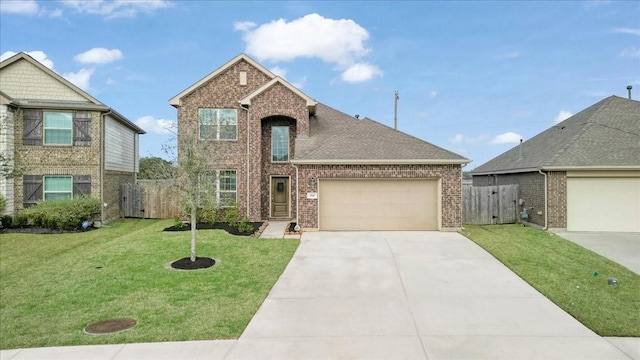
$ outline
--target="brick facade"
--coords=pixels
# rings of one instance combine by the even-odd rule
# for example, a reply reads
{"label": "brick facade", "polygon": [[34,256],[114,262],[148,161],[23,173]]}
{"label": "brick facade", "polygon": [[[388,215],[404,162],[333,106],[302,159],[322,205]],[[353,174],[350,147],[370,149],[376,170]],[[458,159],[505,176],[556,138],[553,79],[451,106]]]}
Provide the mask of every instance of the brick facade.
{"label": "brick facade", "polygon": [[[211,169],[236,169],[237,204],[241,214],[247,216],[253,221],[269,220],[271,215],[270,202],[271,179],[275,176],[290,178],[290,219],[297,218],[296,193],[300,212],[298,220],[301,227],[311,229],[318,228],[318,217],[317,200],[307,200],[305,194],[313,190],[309,184],[310,177],[320,178],[441,178],[442,229],[456,229],[461,227],[461,165],[298,165],[300,188],[296,183],[296,168],[290,163],[275,163],[271,161],[271,130],[273,126],[289,126],[289,158],[293,159],[295,155],[294,141],[312,136],[309,132],[309,111],[307,100],[277,80],[269,87],[256,94],[254,92],[273,80],[268,75],[245,60],[240,59],[201,84],[190,92],[179,97],[179,103],[172,103],[178,108],[178,131],[179,147],[190,138],[198,139],[198,108],[224,108],[237,110],[237,140],[207,140]],[[241,106],[239,101],[249,95],[253,96],[248,107]],[[247,80],[245,85],[240,84],[241,72],[245,72]]]}
{"label": "brick facade", "polygon": [[567,175],[565,171],[553,171],[548,173],[548,177],[547,181],[548,187],[548,204],[547,202],[548,210],[548,222],[547,226],[550,228],[567,228]]}

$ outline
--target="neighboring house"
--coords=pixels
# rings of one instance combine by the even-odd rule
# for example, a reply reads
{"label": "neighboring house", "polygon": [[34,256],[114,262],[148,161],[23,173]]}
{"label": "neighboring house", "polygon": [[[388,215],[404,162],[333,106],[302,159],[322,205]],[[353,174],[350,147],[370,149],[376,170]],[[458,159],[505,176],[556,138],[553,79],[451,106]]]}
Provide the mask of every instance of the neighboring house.
{"label": "neighboring house", "polygon": [[188,136],[210,143],[211,172],[216,174],[215,187],[221,206],[237,205],[241,213],[254,221],[267,220],[293,220],[303,229],[338,230],[452,230],[461,228],[461,167],[470,161],[453,153],[371,120],[349,116],[314,100],[242,53],[171,99],[169,103],[178,109],[178,143],[183,146]]}
{"label": "neighboring house", "polygon": [[640,102],[619,97],[611,96],[561,122],[473,170],[473,184],[477,186],[511,184],[519,184],[520,197],[524,202],[524,207],[528,209],[529,221],[548,228],[565,228],[570,231],[593,231],[640,232]]}
{"label": "neighboring house", "polygon": [[123,116],[105,105],[25,53],[20,53],[0,63],[0,118],[3,128],[0,133],[0,150],[13,160],[15,168],[21,169],[24,175],[10,179],[0,179],[0,193],[8,199],[7,213],[13,213],[42,200],[68,198],[81,195],[90,195],[101,200],[103,206],[100,221],[105,222],[120,216],[120,184],[134,181],[138,167],[138,135],[146,133]]}

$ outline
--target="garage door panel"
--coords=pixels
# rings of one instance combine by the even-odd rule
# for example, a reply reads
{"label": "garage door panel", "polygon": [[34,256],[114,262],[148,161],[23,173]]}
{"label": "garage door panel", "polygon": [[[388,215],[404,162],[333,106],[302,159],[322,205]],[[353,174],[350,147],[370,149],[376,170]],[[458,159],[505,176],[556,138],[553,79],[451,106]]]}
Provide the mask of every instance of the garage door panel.
{"label": "garage door panel", "polygon": [[640,178],[567,178],[567,231],[604,231],[627,232],[640,232]]}
{"label": "garage door panel", "polygon": [[321,179],[319,185],[319,193],[320,229],[325,230],[438,230],[438,179]]}

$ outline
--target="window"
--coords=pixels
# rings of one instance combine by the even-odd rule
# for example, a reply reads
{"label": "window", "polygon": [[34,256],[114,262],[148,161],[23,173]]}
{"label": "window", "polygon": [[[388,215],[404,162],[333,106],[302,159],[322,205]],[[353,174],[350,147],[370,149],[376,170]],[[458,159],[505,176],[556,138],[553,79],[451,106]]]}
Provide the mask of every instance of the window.
{"label": "window", "polygon": [[206,195],[206,193],[210,191],[215,193],[216,204],[220,207],[231,207],[236,205],[237,198],[236,177],[236,170],[216,170],[202,174],[200,178],[204,183],[200,186],[202,196]]}
{"label": "window", "polygon": [[223,109],[201,108],[199,111],[199,127],[200,139],[219,140],[237,140],[237,111],[234,109]]}
{"label": "window", "polygon": [[73,197],[73,180],[72,176],[44,176],[44,200],[50,200],[69,199]]}
{"label": "window", "polygon": [[73,145],[73,117],[72,113],[58,112],[44,112],[44,145]]}
{"label": "window", "polygon": [[289,161],[289,126],[273,126],[272,129],[272,162],[285,162]]}

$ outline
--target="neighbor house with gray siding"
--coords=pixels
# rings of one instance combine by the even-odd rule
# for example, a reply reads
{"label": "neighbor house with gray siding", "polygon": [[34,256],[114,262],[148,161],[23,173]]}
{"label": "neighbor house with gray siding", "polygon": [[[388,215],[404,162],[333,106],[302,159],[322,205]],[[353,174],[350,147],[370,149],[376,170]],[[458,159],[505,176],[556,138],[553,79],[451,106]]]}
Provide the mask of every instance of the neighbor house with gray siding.
{"label": "neighbor house with gray siding", "polygon": [[3,127],[0,137],[0,151],[8,155],[14,167],[21,170],[21,176],[8,179],[0,179],[0,192],[8,201],[7,213],[11,214],[43,200],[67,198],[83,195],[99,198],[103,204],[99,222],[106,222],[120,216],[120,184],[135,182],[138,165],[139,135],[146,133],[125,117],[96,99],[25,53],[20,53],[0,62],[0,117]]}
{"label": "neighbor house with gray siding", "polygon": [[318,102],[244,54],[240,54],[170,99],[169,103],[177,109],[179,150],[192,139],[208,143],[210,176],[220,207],[237,206],[241,214],[254,221],[269,220],[294,221],[304,230],[453,230],[461,229],[461,169],[469,160],[454,153],[370,119],[349,115]]}

